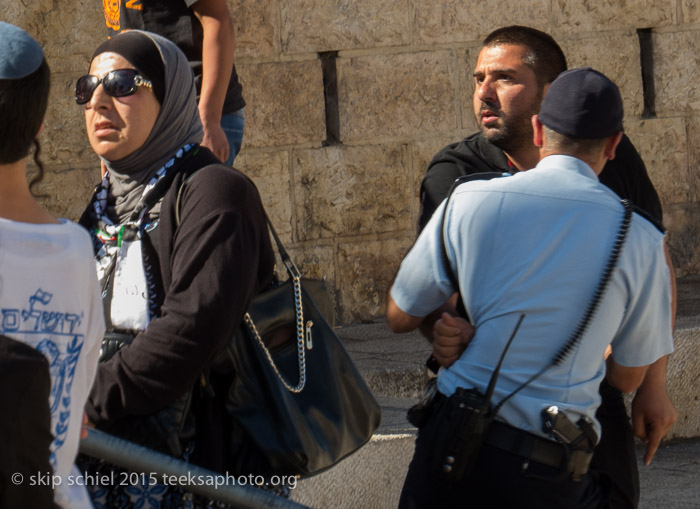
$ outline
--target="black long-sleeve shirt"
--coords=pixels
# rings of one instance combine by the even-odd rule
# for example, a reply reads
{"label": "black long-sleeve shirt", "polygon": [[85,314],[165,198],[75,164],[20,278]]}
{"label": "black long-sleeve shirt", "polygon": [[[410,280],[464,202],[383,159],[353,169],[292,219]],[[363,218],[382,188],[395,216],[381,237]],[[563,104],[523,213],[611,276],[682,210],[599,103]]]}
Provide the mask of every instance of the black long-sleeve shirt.
{"label": "black long-sleeve shirt", "polygon": [[[504,172],[515,173],[517,169],[509,164],[508,158],[502,150],[488,141],[478,132],[458,142],[448,145],[436,154],[429,165],[420,187],[421,210],[418,229],[422,230],[439,204],[443,201],[455,179],[461,176],[489,172]],[[600,181],[624,199],[628,199],[657,223],[662,223],[662,210],[659,198],[650,180],[643,161],[628,137],[624,135],[617,149],[615,158],[607,162],[599,177]]]}
{"label": "black long-sleeve shirt", "polygon": [[[177,399],[192,387],[215,355],[224,348],[241,322],[252,298],[269,284],[272,276],[274,257],[270,243],[265,216],[256,190],[244,175],[217,163],[200,169],[184,187],[179,205],[180,221],[178,226],[175,216],[178,192],[185,176],[179,173],[163,199],[159,224],[154,233],[154,244],[159,262],[163,293],[160,316],[151,320],[146,329],[137,335],[132,344],[121,349],[108,361],[100,364],[86,408],[87,415],[98,428],[108,429],[122,418],[152,414]],[[198,439],[221,442],[213,431],[198,429]],[[198,426],[208,420],[211,416],[197,415]]]}

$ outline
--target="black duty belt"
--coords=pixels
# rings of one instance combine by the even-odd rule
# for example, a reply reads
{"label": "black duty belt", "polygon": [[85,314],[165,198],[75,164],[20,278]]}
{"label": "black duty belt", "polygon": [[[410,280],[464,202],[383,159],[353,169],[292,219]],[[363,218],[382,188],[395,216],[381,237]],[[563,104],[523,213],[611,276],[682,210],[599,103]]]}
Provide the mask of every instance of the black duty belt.
{"label": "black duty belt", "polygon": [[506,451],[521,457],[526,460],[536,462],[563,471],[568,469],[568,461],[566,448],[563,444],[541,437],[498,421],[494,420],[484,443]]}

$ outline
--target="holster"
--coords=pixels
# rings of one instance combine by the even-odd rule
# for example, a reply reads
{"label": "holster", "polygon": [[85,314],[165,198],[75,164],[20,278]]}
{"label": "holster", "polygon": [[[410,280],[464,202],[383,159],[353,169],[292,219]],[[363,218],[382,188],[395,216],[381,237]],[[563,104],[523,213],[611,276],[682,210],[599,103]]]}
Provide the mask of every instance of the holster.
{"label": "holster", "polygon": [[589,466],[593,455],[593,451],[585,450],[573,450],[569,459],[568,470],[570,472],[572,480],[578,483],[584,475],[588,472]]}
{"label": "holster", "polygon": [[543,424],[543,431],[550,434],[565,447],[568,453],[567,458],[566,472],[571,476],[572,480],[578,482],[588,471],[594,448],[597,441],[597,436],[591,423],[583,417],[575,424],[569,419],[565,412],[561,412],[556,406],[550,406],[542,410]]}
{"label": "holster", "polygon": [[407,420],[413,425],[420,429],[424,426],[431,415],[439,394],[437,388],[437,377],[429,379],[424,388],[424,393],[421,399],[407,411]]}

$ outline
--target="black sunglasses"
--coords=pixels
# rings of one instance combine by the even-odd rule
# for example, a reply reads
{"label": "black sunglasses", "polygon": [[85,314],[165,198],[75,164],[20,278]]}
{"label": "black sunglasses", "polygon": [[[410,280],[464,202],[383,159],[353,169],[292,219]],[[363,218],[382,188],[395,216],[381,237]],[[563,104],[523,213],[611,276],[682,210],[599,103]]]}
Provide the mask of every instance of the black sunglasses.
{"label": "black sunglasses", "polygon": [[110,72],[101,78],[91,75],[84,75],[77,80],[75,90],[75,98],[77,105],[88,103],[97,87],[102,84],[106,94],[113,97],[122,97],[134,94],[138,86],[142,86],[152,89],[152,83],[138,75],[136,70],[132,69],[118,69]]}

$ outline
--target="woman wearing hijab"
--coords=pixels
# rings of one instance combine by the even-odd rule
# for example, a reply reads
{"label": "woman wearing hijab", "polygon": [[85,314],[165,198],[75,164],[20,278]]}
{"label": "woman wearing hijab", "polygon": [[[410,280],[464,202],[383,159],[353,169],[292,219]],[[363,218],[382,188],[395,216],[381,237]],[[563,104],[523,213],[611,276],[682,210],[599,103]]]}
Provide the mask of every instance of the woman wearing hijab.
{"label": "woman wearing hijab", "polygon": [[[210,367],[213,360],[234,334],[253,296],[270,283],[273,271],[273,258],[264,213],[256,189],[243,175],[221,164],[208,150],[198,145],[202,137],[194,81],[185,56],[174,44],[156,34],[131,30],[107,40],[95,50],[88,74],[76,82],[76,103],[84,105],[88,139],[107,171],[80,221],[92,234],[108,329],[103,345],[103,355],[85,411],[93,426],[218,472],[227,471],[224,398],[230,378]],[[92,500],[109,508],[131,506],[141,500],[163,507],[181,507],[194,498],[175,487],[150,484],[147,475],[144,483],[131,486],[92,486]],[[114,471],[114,466],[92,461],[82,465],[89,473]],[[194,497],[195,507],[206,502]]]}

